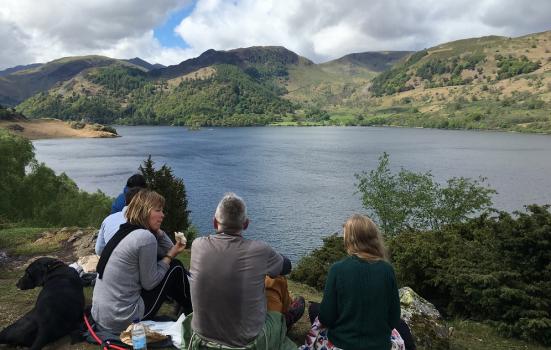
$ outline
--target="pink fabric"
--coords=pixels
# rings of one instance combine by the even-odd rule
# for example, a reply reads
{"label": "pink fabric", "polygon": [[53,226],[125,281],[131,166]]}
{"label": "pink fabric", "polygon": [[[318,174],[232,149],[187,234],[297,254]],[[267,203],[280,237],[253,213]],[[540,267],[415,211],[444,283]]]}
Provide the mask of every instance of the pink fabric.
{"label": "pink fabric", "polygon": [[[334,345],[327,337],[328,329],[322,325],[317,317],[316,318],[310,330],[305,339],[305,344],[300,347],[299,346],[299,350],[342,350]],[[404,342],[397,330],[393,329],[391,333],[391,350],[405,350]]]}

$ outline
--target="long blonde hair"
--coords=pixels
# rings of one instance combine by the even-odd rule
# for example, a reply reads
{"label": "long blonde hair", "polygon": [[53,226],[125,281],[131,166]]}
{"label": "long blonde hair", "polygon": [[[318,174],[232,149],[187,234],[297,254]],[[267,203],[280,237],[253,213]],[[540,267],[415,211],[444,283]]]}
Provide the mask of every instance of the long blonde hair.
{"label": "long blonde hair", "polygon": [[150,213],[153,209],[162,208],[164,207],[165,201],[164,197],[156,192],[146,189],[142,189],[136,194],[135,194],[130,203],[125,214],[128,222],[135,225],[139,225],[148,229],[150,229],[149,224],[149,217]]}
{"label": "long blonde hair", "polygon": [[387,256],[382,235],[373,221],[366,216],[355,214],[349,218],[343,226],[344,242],[345,249],[349,255],[355,255],[365,260],[372,261],[383,260],[387,260]]}

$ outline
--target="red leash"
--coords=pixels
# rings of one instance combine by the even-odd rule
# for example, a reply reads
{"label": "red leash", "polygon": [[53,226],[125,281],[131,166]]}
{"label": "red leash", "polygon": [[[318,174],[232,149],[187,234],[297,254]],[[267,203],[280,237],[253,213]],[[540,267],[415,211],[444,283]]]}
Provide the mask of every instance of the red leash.
{"label": "red leash", "polygon": [[[127,350],[129,349],[123,347],[112,344],[108,341],[104,342],[99,338],[92,328],[87,318],[86,314],[84,314],[84,321],[86,325],[89,332],[97,343],[101,346],[103,346],[102,350],[107,350],[111,349],[120,350]],[[102,345],[105,344],[107,345]]]}

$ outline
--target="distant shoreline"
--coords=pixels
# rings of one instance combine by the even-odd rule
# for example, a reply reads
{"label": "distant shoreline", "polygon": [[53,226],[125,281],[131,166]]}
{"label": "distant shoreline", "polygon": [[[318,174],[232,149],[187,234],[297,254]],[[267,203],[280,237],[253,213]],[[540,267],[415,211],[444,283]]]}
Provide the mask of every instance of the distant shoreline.
{"label": "distant shoreline", "polygon": [[21,136],[31,140],[66,138],[107,138],[120,137],[115,133],[99,130],[94,124],[87,124],[80,128],[73,128],[68,122],[56,119],[38,119],[36,120],[14,120],[10,121],[6,120],[0,120],[0,128],[6,129],[13,134]]}
{"label": "distant shoreline", "polygon": [[[51,118],[43,118],[45,119],[23,120],[16,120],[10,121],[4,120],[0,120],[0,129],[6,129],[12,133],[26,138],[32,140],[50,139],[71,138],[107,138],[122,137],[120,135],[106,131],[97,130],[98,124],[86,124],[83,128],[79,129],[73,128],[67,121]],[[276,123],[263,125],[245,126],[207,126],[196,129],[191,129],[187,126],[165,125],[113,125],[112,128],[121,127],[151,127],[160,126],[179,127],[194,131],[199,131],[205,129],[217,128],[264,127],[280,127],[285,128],[308,127],[364,127],[387,128],[401,128],[418,129],[441,130],[472,132],[497,132],[521,134],[534,135],[551,135],[551,133],[530,131],[524,132],[513,130],[479,129],[462,129],[440,128],[431,128],[416,126],[382,125],[315,125],[315,123],[303,124],[289,122],[287,123]]]}

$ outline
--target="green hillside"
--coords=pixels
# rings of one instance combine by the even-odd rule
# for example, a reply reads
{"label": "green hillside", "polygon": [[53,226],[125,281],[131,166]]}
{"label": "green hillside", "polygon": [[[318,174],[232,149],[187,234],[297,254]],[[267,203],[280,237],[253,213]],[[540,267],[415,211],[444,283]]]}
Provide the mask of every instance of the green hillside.
{"label": "green hillside", "polygon": [[297,107],[290,101],[281,97],[287,91],[279,82],[288,78],[290,68],[302,66],[312,66],[312,62],[282,47],[253,47],[226,51],[209,50],[198,57],[185,61],[178,65],[154,70],[150,72],[116,62],[108,66],[84,70],[71,79],[33,96],[19,105],[17,109],[32,118],[49,117],[73,120],[84,119],[101,123],[197,125],[263,125],[281,120],[284,115],[293,113]]}
{"label": "green hillside", "polygon": [[394,52],[371,52],[350,54],[335,60],[315,65],[302,65],[294,66],[289,69],[289,75],[284,79],[280,79],[280,83],[287,91],[285,98],[297,103],[304,109],[326,109],[331,110],[346,104],[350,97],[362,90],[368,83],[382,71],[387,70],[410,53],[405,51],[398,51]]}
{"label": "green hillside", "polygon": [[143,72],[133,68],[116,66],[95,69],[55,89],[35,95],[18,106],[18,110],[31,118],[52,117],[67,120],[78,120],[83,119],[103,123],[147,124],[204,125],[262,125],[276,120],[280,116],[286,113],[291,113],[294,109],[290,102],[279,97],[281,89],[275,85],[260,81],[234,65],[215,65],[212,69],[212,74],[195,79],[185,77],[175,80],[152,80]]}
{"label": "green hillside", "polygon": [[32,69],[18,71],[0,78],[0,103],[9,106],[21,102],[16,109],[30,117],[52,117],[75,120],[82,119],[102,123],[201,125],[254,125],[272,123],[284,125],[378,125],[464,129],[484,129],[530,132],[551,132],[551,116],[547,112],[551,104],[551,31],[514,38],[492,36],[454,41],[412,53],[406,51],[354,53],[326,63],[316,64],[282,47],[271,46],[243,48],[225,51],[208,50],[199,56],[176,65],[148,71],[141,60],[134,58],[135,65],[125,61],[96,56],[68,58],[51,62]]}
{"label": "green hillside", "polygon": [[320,64],[320,68],[327,72],[353,78],[359,78],[370,79],[382,72],[390,69],[396,64],[407,56],[413,53],[409,51],[385,51],[381,52],[374,52],[352,53],[335,60]]}
{"label": "green hillside", "polygon": [[348,106],[359,109],[355,122],[364,125],[385,125],[466,129],[510,130],[524,132],[551,132],[551,117],[547,111],[551,105],[551,31],[517,38],[509,38],[493,36],[455,41],[417,52],[391,69],[382,73],[372,80],[368,90],[351,98]]}
{"label": "green hillside", "polygon": [[0,76],[0,104],[13,106],[21,102],[35,94],[41,92],[54,88],[57,84],[71,79],[87,69],[107,66],[115,64],[124,64],[129,66],[138,67],[130,63],[102,56],[83,56],[81,57],[71,57],[63,58],[41,65],[17,71],[11,74]]}

